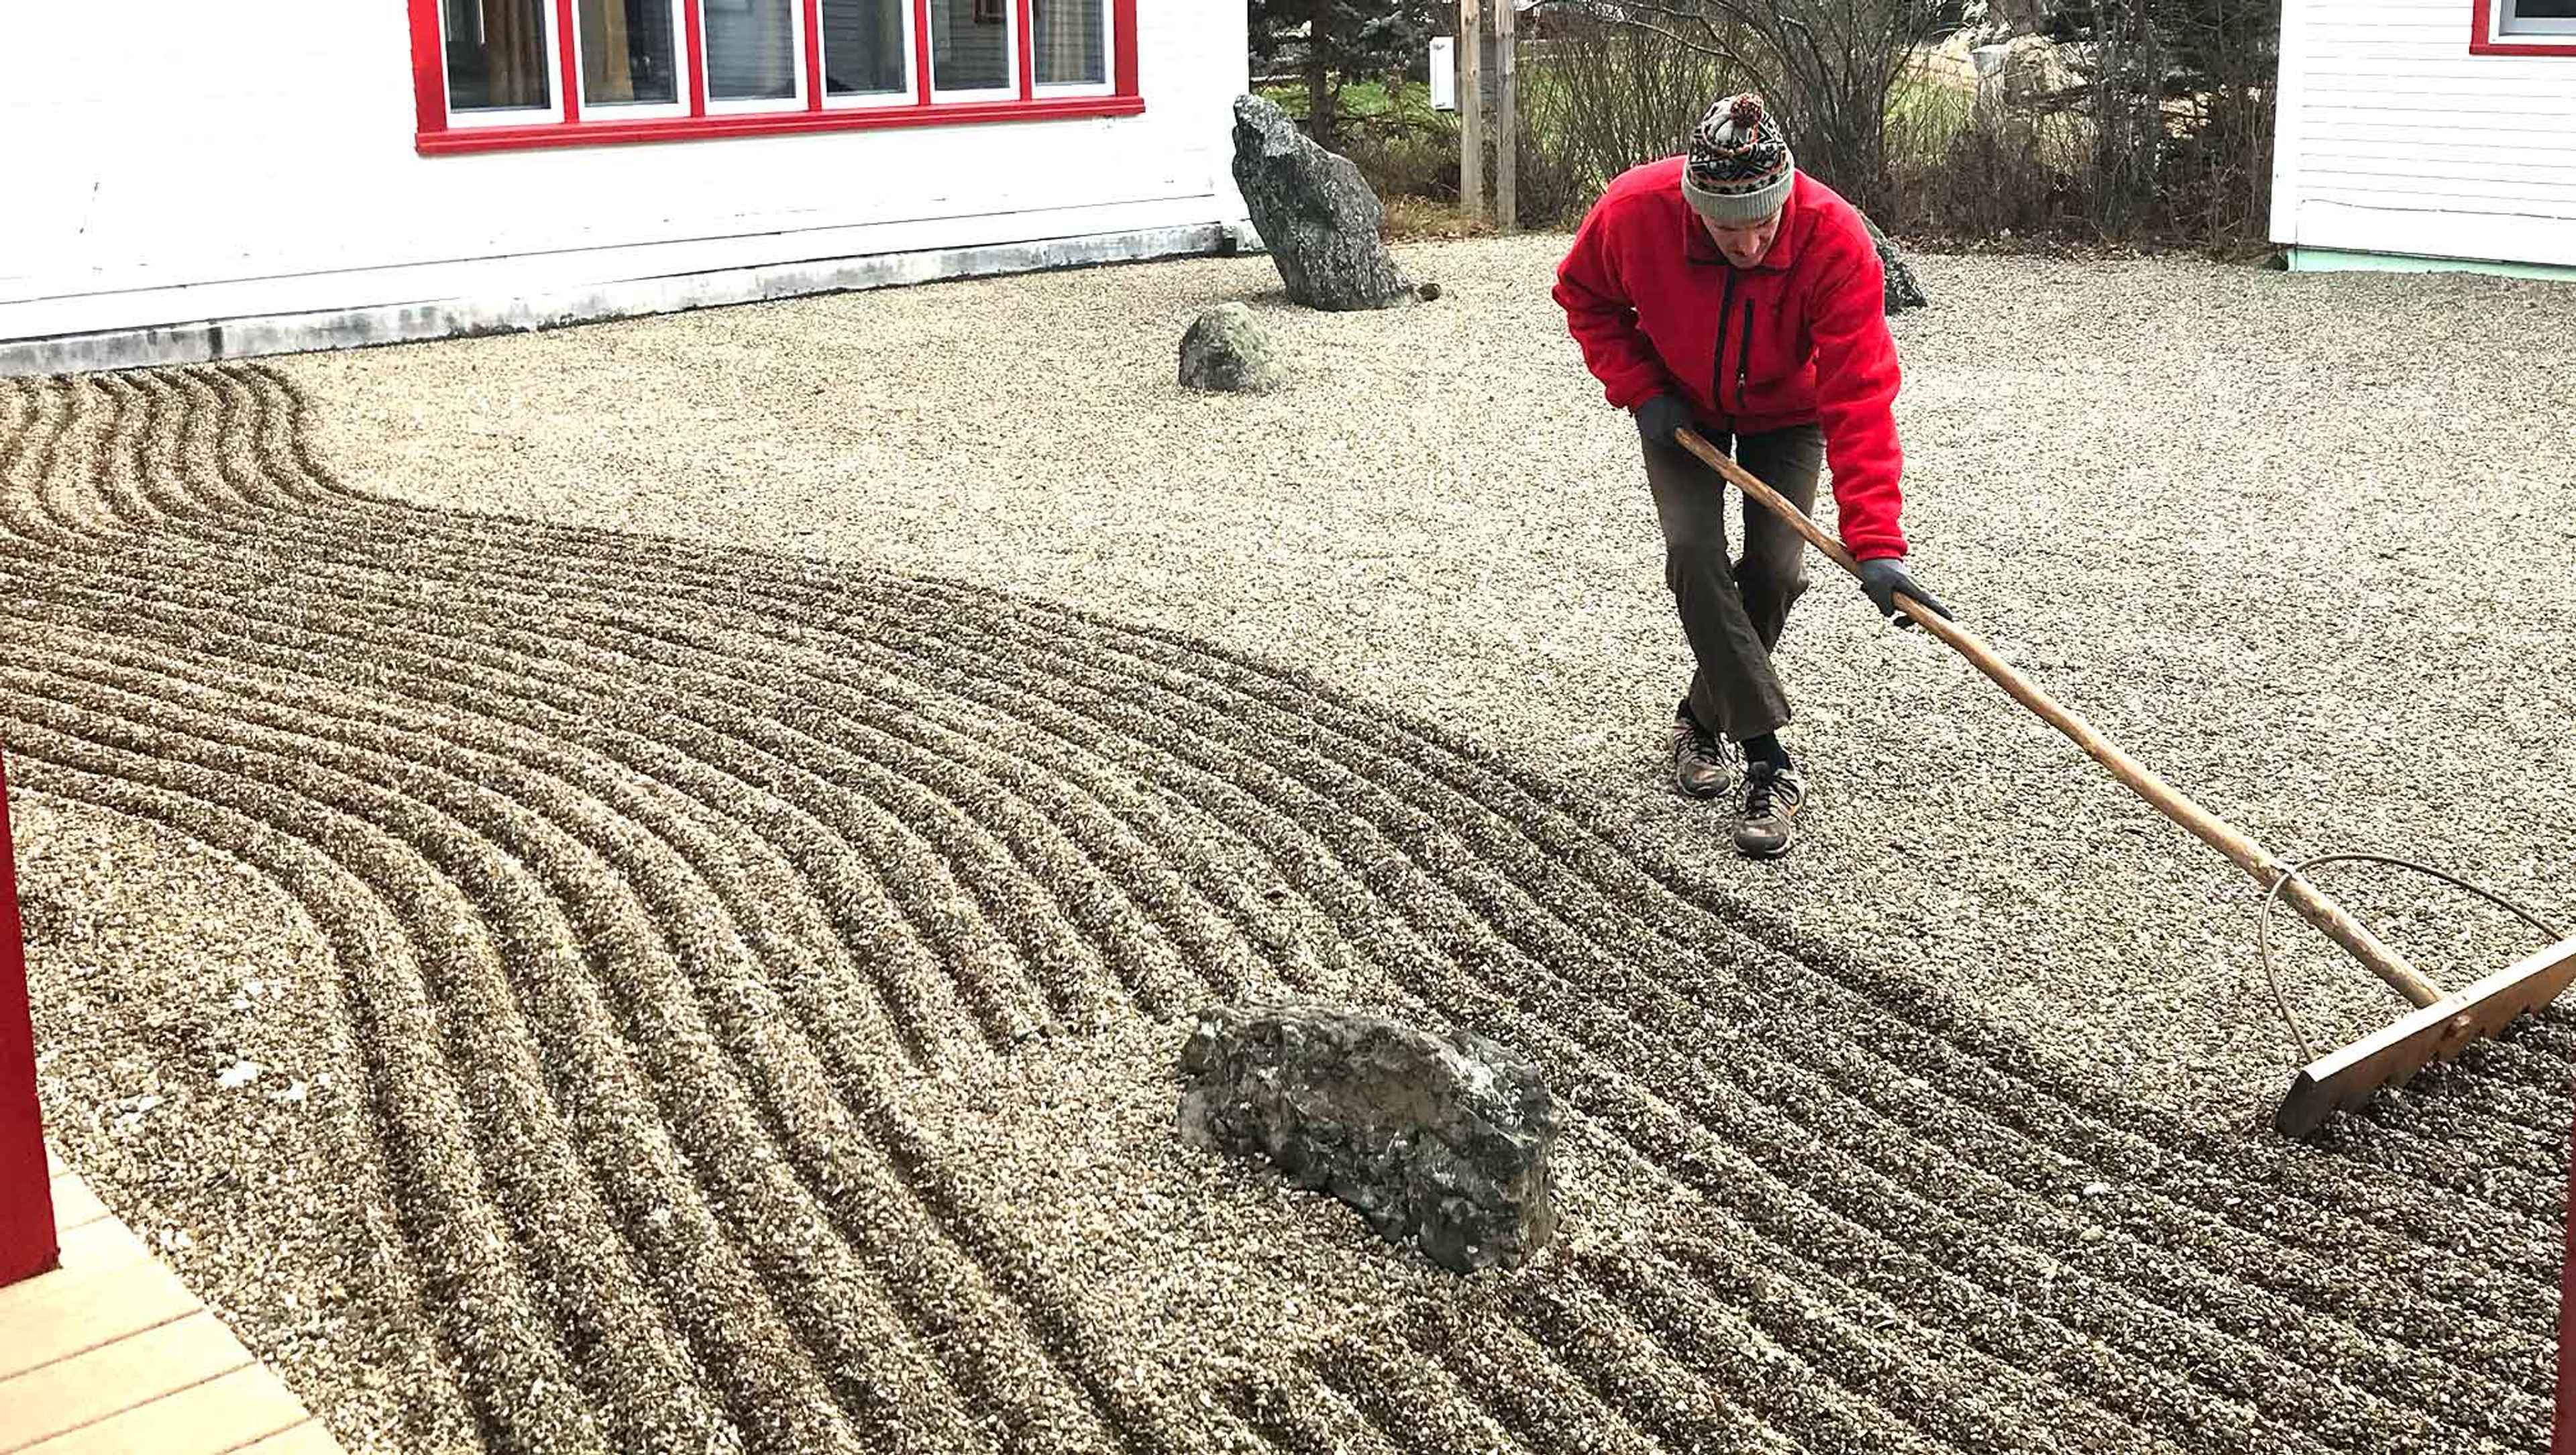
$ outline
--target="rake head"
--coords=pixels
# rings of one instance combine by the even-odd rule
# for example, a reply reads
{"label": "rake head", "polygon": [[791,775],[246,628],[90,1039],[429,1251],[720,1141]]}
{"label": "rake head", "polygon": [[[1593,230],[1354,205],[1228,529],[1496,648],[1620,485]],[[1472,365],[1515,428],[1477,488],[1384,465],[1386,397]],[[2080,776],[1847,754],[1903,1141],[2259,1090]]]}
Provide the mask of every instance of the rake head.
{"label": "rake head", "polygon": [[2359,1106],[2381,1087],[2402,1084],[2433,1061],[2446,1061],[2480,1038],[2500,1035],[2518,1016],[2547,1007],[2576,979],[2576,938],[2569,938],[2414,1012],[2395,1023],[2312,1062],[2297,1073],[2274,1118],[2275,1129],[2292,1136],[2305,1136],[2336,1110]]}

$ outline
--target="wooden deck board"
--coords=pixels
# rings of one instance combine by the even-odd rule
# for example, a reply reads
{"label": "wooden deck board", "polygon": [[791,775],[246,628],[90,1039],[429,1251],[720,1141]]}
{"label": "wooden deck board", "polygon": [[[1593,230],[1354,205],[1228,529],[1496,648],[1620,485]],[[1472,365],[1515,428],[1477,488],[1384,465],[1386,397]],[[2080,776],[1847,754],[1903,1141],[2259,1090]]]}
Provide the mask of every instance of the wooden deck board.
{"label": "wooden deck board", "polygon": [[340,1455],[341,1447],[319,1422],[308,1419],[305,1423],[244,1448],[238,1455]]}
{"label": "wooden deck board", "polygon": [[109,1211],[78,1175],[68,1171],[52,1180],[50,1185],[58,1232],[65,1232],[109,1216]]}
{"label": "wooden deck board", "polygon": [[219,1455],[308,1421],[302,1405],[263,1367],[251,1365],[192,1386],[27,1448],[26,1455],[107,1455],[113,1452]]}
{"label": "wooden deck board", "polygon": [[201,1310],[169,1324],[0,1381],[0,1451],[11,1451],[84,1427],[254,1363],[251,1355],[212,1314]]}
{"label": "wooden deck board", "polygon": [[194,1312],[200,1305],[167,1269],[148,1260],[111,1268],[57,1271],[0,1290],[0,1378],[7,1378],[149,1330]]}
{"label": "wooden deck board", "polygon": [[109,1216],[59,1234],[61,1269],[66,1272],[81,1273],[106,1270],[151,1258],[150,1250],[120,1221]]}
{"label": "wooden deck board", "polygon": [[49,1149],[62,1259],[61,1268],[0,1290],[0,1451],[68,1455],[128,1451],[167,1455],[214,1455],[251,1448],[267,1455],[332,1455],[339,1446],[293,1395]]}

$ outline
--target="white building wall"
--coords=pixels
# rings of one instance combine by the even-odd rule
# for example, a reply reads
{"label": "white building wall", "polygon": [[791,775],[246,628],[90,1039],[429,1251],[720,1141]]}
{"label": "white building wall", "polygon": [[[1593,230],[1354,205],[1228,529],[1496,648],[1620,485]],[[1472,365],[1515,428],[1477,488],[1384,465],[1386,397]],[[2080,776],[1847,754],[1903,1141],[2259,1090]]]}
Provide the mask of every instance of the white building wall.
{"label": "white building wall", "polygon": [[[1001,266],[1124,255],[1249,233],[1231,175],[1230,102],[1249,84],[1244,6],[1203,0],[1139,0],[1140,116],[884,129],[423,157],[417,153],[410,31],[400,0],[266,0],[258,5],[129,0],[0,7],[0,342],[415,305],[467,321],[605,313],[901,277],[905,270],[834,270],[829,261],[897,253],[946,255],[930,272],[973,270],[978,250],[1057,239],[1130,239],[1107,249],[1001,249]],[[673,284],[675,276],[733,271],[731,292]]]}
{"label": "white building wall", "polygon": [[2285,0],[2271,239],[2299,247],[2576,266],[2576,56],[2472,55],[2470,0]]}

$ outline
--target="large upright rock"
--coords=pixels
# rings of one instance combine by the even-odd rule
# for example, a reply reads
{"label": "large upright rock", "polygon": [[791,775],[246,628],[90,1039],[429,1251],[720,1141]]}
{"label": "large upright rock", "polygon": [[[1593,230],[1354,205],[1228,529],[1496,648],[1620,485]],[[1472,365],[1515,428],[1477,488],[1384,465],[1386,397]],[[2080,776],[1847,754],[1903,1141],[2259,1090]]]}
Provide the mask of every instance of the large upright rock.
{"label": "large upright rock", "polygon": [[1386,308],[1404,300],[1412,289],[1379,237],[1382,207],[1350,160],[1324,150],[1301,132],[1281,108],[1264,98],[1246,95],[1235,100],[1233,173],[1254,223],[1294,301],[1333,311]]}
{"label": "large upright rock", "polygon": [[1911,269],[1894,244],[1875,223],[1864,214],[1862,219],[1871,236],[1883,269],[1883,313],[1892,315],[1908,309],[1927,306],[1928,300]]}
{"label": "large upright rock", "polygon": [[1181,1054],[1180,1134],[1201,1145],[1270,1160],[1298,1186],[1329,1191],[1359,1211],[1384,1237],[1411,1245],[1453,1272],[1520,1264],[1546,1244],[1555,1228],[1548,1154],[1559,1125],[1557,1108],[1533,1064],[1472,1032],[1438,1036],[1380,1017],[1315,1006],[1216,1007],[1201,1014]]}

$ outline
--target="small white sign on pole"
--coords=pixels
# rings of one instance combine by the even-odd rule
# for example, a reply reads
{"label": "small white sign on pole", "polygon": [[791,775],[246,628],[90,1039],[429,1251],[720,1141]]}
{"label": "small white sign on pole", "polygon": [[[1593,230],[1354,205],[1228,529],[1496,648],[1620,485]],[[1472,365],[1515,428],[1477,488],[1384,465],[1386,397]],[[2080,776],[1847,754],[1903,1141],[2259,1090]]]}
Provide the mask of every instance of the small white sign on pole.
{"label": "small white sign on pole", "polygon": [[1456,86],[1457,82],[1455,38],[1450,36],[1436,36],[1430,39],[1428,72],[1431,107],[1436,110],[1453,112],[1456,108]]}

